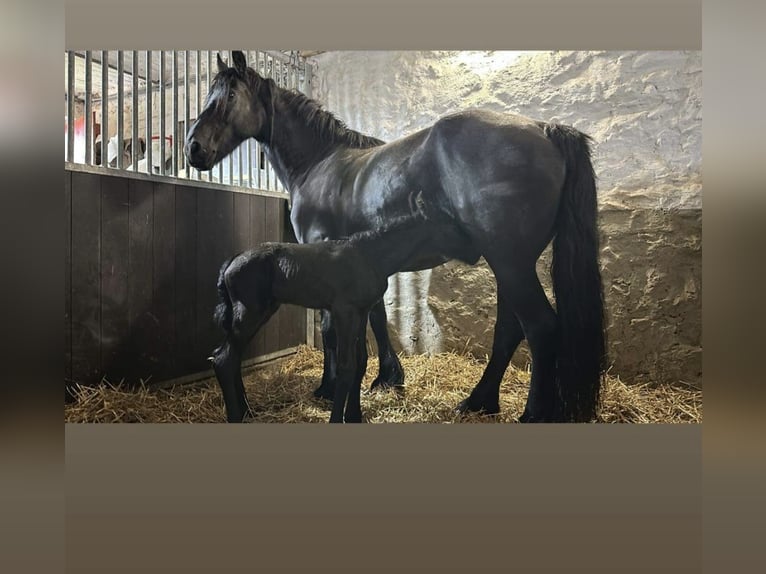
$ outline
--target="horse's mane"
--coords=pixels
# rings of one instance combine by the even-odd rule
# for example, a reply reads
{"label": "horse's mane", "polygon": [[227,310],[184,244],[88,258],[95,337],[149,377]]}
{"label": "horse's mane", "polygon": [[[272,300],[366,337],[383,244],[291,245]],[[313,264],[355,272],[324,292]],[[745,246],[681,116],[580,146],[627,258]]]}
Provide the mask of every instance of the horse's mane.
{"label": "horse's mane", "polygon": [[[218,72],[214,78],[210,88],[211,94],[217,90],[228,92],[228,87],[233,79],[246,80],[252,87],[258,80],[267,82],[272,90],[282,102],[296,112],[306,125],[315,131],[320,138],[330,143],[341,143],[353,148],[365,149],[379,146],[385,144],[383,140],[362,134],[347,127],[345,123],[326,110],[316,101],[299,92],[279,87],[273,79],[261,76],[253,68],[248,68],[245,79],[233,66]],[[226,107],[227,97],[217,97],[217,107]]]}
{"label": "horse's mane", "polygon": [[282,89],[278,91],[280,99],[298,114],[308,126],[312,128],[321,138],[334,143],[342,143],[350,147],[363,149],[375,147],[385,144],[383,140],[354,131],[347,127],[344,122],[337,118],[330,112],[324,110],[318,102],[297,91]]}

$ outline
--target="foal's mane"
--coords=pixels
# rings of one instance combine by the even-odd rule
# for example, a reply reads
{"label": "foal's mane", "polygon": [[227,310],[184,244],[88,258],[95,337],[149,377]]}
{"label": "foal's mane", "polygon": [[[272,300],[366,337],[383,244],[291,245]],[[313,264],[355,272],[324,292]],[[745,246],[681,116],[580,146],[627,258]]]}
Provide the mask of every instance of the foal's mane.
{"label": "foal's mane", "polygon": [[398,216],[393,218],[384,224],[373,229],[359,232],[353,234],[343,239],[352,245],[370,242],[380,239],[384,235],[394,232],[405,231],[416,226],[421,225],[429,221],[423,214],[419,213],[407,214],[409,215]]}

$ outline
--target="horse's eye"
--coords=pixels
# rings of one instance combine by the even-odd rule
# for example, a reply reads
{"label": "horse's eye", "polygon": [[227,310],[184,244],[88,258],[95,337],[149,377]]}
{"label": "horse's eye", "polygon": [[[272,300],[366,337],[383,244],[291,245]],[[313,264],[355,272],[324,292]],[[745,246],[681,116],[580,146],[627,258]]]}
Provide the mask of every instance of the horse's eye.
{"label": "horse's eye", "polygon": [[230,91],[229,96],[229,98],[230,100],[234,98],[235,97],[235,93],[234,91]]}

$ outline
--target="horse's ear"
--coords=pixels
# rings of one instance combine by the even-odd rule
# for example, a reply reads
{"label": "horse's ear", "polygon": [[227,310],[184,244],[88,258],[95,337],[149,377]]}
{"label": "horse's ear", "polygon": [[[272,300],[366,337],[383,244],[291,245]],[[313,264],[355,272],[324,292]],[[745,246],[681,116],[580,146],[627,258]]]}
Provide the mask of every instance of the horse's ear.
{"label": "horse's ear", "polygon": [[233,51],[232,54],[232,59],[235,67],[241,76],[245,76],[247,68],[247,62],[244,53],[241,51]]}
{"label": "horse's ear", "polygon": [[218,53],[217,56],[217,60],[218,72],[222,72],[229,68],[228,67],[226,63],[222,59],[220,53]]}

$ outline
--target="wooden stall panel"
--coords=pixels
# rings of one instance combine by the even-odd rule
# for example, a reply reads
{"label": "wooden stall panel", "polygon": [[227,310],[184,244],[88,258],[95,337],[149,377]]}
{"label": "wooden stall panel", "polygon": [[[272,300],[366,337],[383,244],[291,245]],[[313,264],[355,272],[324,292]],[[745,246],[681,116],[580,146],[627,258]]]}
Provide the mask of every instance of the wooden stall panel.
{"label": "wooden stall panel", "polygon": [[64,198],[65,230],[64,241],[65,245],[64,264],[64,338],[65,381],[71,380],[72,372],[72,350],[71,345],[72,341],[71,308],[72,299],[71,294],[71,242],[72,236],[71,221],[72,209],[71,180],[72,174],[65,170],[64,177]]}
{"label": "wooden stall panel", "polygon": [[[233,245],[230,257],[254,247],[254,232],[252,224],[252,208],[251,195],[249,194],[235,192],[233,195],[234,204],[233,213]],[[257,356],[257,351],[256,347],[257,335],[249,343],[243,355],[243,359],[250,359]]]}
{"label": "wooden stall panel", "polygon": [[[284,201],[273,198],[267,198],[266,200],[263,225],[266,238],[266,241],[282,241]],[[264,353],[269,354],[280,350],[279,339],[280,324],[284,314],[284,306],[282,306],[272,317],[267,323],[264,328],[265,339],[264,344]]]}
{"label": "wooden stall panel", "polygon": [[175,350],[176,372],[186,374],[206,369],[207,365],[195,354],[197,298],[197,195],[198,189],[193,187],[176,186],[175,191]]}
{"label": "wooden stall panel", "polygon": [[130,333],[129,308],[129,258],[130,248],[129,225],[129,207],[130,203],[129,180],[121,178],[101,178],[101,235],[102,239],[101,258],[101,363],[102,375],[112,383],[117,383],[126,377],[133,360],[130,349],[127,344]]}
{"label": "wooden stall panel", "polygon": [[[266,216],[266,206],[268,198],[261,196],[251,196],[250,200],[251,204],[251,225],[253,241],[254,246],[267,241],[266,228],[265,224]],[[265,326],[254,336],[253,351],[256,357],[266,354],[266,328]]]}
{"label": "wooden stall panel", "polygon": [[[161,381],[201,373],[213,374],[207,358],[224,336],[213,320],[213,311],[218,299],[216,283],[221,264],[233,255],[266,241],[285,240],[285,199],[133,178],[69,171],[65,175],[66,234],[65,241],[65,377],[81,383],[98,383],[104,376],[111,382]],[[305,342],[305,313],[303,309],[284,306],[250,343],[245,359],[266,355]]]}
{"label": "wooden stall panel", "polygon": [[[283,313],[279,329],[279,347],[282,349],[293,347],[306,343],[306,317],[307,313],[305,308],[286,304],[283,308]],[[282,216],[282,235],[280,240],[284,242],[297,243],[290,219],[290,214],[284,201],[281,208]]]}
{"label": "wooden stall panel", "polygon": [[223,337],[221,330],[214,324],[213,315],[218,299],[216,284],[220,267],[233,254],[233,193],[221,193],[217,191],[201,189],[198,194],[197,278],[197,293],[196,354],[204,361],[221,342]]}
{"label": "wooden stall panel", "polygon": [[101,176],[84,173],[72,172],[72,215],[71,270],[72,366],[71,377],[75,382],[92,383],[100,381],[100,359],[101,330],[100,313],[100,258],[101,236],[100,230],[101,192]]}
{"label": "wooden stall panel", "polygon": [[153,185],[151,181],[131,180],[129,186],[130,203],[129,220],[129,230],[130,250],[128,260],[128,290],[130,334],[128,343],[132,362],[128,371],[134,377],[144,381],[153,379],[162,359],[158,353],[158,324],[153,309]]}
{"label": "wooden stall panel", "polygon": [[153,248],[153,311],[157,326],[157,354],[159,362],[155,377],[161,380],[173,377],[176,370],[175,345],[176,335],[176,311],[175,300],[176,296],[175,267],[176,239],[175,186],[167,183],[154,183]]}

